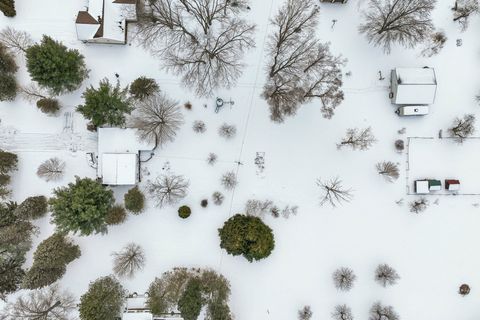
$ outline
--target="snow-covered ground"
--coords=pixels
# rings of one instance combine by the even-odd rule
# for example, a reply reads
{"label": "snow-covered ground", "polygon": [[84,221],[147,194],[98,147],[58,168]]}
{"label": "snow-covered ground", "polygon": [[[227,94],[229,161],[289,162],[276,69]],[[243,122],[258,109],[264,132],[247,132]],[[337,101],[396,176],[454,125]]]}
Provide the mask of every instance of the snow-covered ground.
{"label": "snow-covered ground", "polygon": [[[443,197],[419,216],[409,212],[405,184],[405,154],[398,154],[393,147],[394,140],[411,136],[437,136],[439,129],[447,129],[454,117],[478,111],[474,97],[480,89],[478,73],[480,62],[479,17],[474,17],[468,30],[461,34],[451,18],[451,1],[439,0],[433,15],[436,27],[445,30],[448,40],[440,55],[427,59],[419,56],[419,51],[395,48],[389,56],[370,45],[357,31],[361,1],[351,1],[347,4],[321,4],[321,20],[317,32],[322,41],[330,41],[333,52],[348,58],[344,88],[346,97],[332,120],[323,119],[317,102],[301,108],[297,116],[280,125],[270,122],[267,104],[259,97],[265,78],[264,42],[269,28],[268,22],[283,1],[279,0],[253,1],[250,17],[257,24],[256,48],[247,54],[247,67],[236,88],[218,93],[219,97],[235,100],[235,105],[214,114],[214,100],[197,99],[189,90],[181,87],[178,78],[161,70],[158,61],[136,45],[85,45],[76,40],[74,21],[77,11],[83,7],[84,0],[16,0],[17,18],[0,17],[0,28],[10,26],[30,32],[36,40],[47,34],[84,54],[91,75],[80,90],[61,98],[64,112],[73,112],[85,87],[107,77],[114,81],[114,73],[118,73],[124,86],[141,75],[156,78],[163,91],[181,103],[192,101],[194,109],[184,111],[186,121],[175,142],[162,148],[146,166],[152,178],[166,170],[184,175],[190,180],[189,194],[184,203],[192,206],[193,214],[188,220],[179,220],[174,207],[157,210],[150,201],[148,211],[138,216],[130,216],[126,223],[111,228],[106,236],[74,237],[82,250],[82,256],[69,265],[61,284],[78,296],[85,292],[89,282],[111,272],[111,252],[134,240],[145,249],[148,261],[145,270],[132,280],[122,282],[129,290],[143,292],[155,277],[175,266],[211,267],[224,274],[232,283],[231,307],[238,319],[294,319],[298,308],[306,304],[312,305],[315,319],[327,319],[336,304],[347,303],[357,319],[366,319],[371,304],[378,300],[393,305],[403,319],[472,320],[479,318],[480,262],[480,209],[475,206],[480,197]],[[73,132],[64,131],[64,117],[46,117],[33,105],[18,98],[14,103],[0,103],[1,132],[0,147],[13,150],[19,154],[19,169],[12,178],[13,198],[18,201],[32,195],[50,195],[51,189],[73,180],[75,175],[95,177],[95,170],[89,167],[85,153],[95,149],[95,139],[85,128],[86,121],[78,114],[74,115]],[[220,249],[217,230],[229,216],[241,211],[249,198],[267,199],[300,206],[298,215],[287,220],[267,218],[266,222],[274,229],[276,244],[273,254],[261,262],[249,263],[243,258],[230,256]],[[435,67],[438,83],[437,97],[429,115],[421,118],[398,118],[388,98],[388,79],[378,81],[378,70],[386,77],[393,67],[426,66]],[[345,185],[354,189],[354,201],[334,209],[319,206],[319,192],[315,179],[339,176]],[[379,142],[367,151],[337,150],[336,144],[348,128],[371,126]],[[39,164],[54,155],[67,160],[67,175],[59,183],[45,183],[34,174]],[[237,171],[239,184],[234,192],[226,192],[226,201],[220,208],[211,204],[205,209],[200,207],[200,200],[221,189],[219,177],[228,170]],[[352,267],[359,278],[353,289],[347,293],[336,291],[331,278],[332,271],[341,266]],[[399,272],[401,279],[397,285],[385,289],[373,281],[373,273],[378,263],[389,263]],[[375,163],[385,160],[401,163],[401,177],[395,184],[387,184],[375,171]],[[461,153],[458,159],[471,171],[477,170],[480,148],[460,148],[451,144],[451,153]],[[237,136],[228,142],[217,135],[217,128],[225,122],[237,125]],[[48,217],[37,221],[41,229],[35,245],[54,231]],[[254,161],[257,152],[265,152],[265,171],[259,176]],[[207,123],[207,132],[202,135],[193,133],[191,126],[196,119]],[[457,292],[461,283],[468,283],[473,288],[470,295],[462,298]],[[207,165],[205,160],[209,152],[217,152],[220,161],[213,167]],[[24,84],[30,82],[21,56],[19,81]],[[116,193],[120,202],[126,189],[119,188]],[[455,45],[457,38],[464,40],[461,48]],[[404,206],[394,203],[403,198]],[[397,134],[405,126],[406,134]],[[417,163],[430,159],[416,158]],[[8,139],[18,139],[19,145]]]}

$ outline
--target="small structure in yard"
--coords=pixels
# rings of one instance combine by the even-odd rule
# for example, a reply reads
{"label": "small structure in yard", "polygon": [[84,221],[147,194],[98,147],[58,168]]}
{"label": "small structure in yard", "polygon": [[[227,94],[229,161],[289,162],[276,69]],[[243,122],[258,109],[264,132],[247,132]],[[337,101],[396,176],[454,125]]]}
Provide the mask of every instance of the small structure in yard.
{"label": "small structure in yard", "polygon": [[88,5],[85,10],[78,12],[75,24],[76,26],[77,38],[83,42],[88,43],[119,44],[125,44],[127,40],[128,23],[138,20],[136,10],[137,0],[88,0]]}
{"label": "small structure in yard", "polygon": [[397,109],[396,112],[399,116],[420,116],[425,115],[429,113],[429,107],[427,106],[402,106]]}
{"label": "small structure in yard", "polygon": [[442,186],[440,180],[430,179],[424,179],[422,180],[416,180],[415,183],[415,193],[420,194],[428,194],[432,191],[440,191]]}
{"label": "small structure in yard", "polygon": [[445,189],[449,191],[456,191],[460,190],[460,181],[455,179],[446,179],[445,182]]}
{"label": "small structure in yard", "polygon": [[437,82],[435,72],[433,68],[424,67],[426,68],[396,68],[391,71],[391,88],[390,97],[393,104],[402,105],[426,105],[433,104],[435,100],[437,86]]}
{"label": "small structure in yard", "polygon": [[138,139],[136,129],[130,128],[98,128],[98,156],[97,175],[104,185],[133,185],[140,181],[140,153],[143,151],[151,151],[155,148],[154,144],[143,142]]}
{"label": "small structure in yard", "polygon": [[135,293],[127,297],[124,311],[122,315],[122,320],[183,320],[179,313],[173,312],[168,314],[162,315],[153,315],[147,305],[148,294],[139,295]]}

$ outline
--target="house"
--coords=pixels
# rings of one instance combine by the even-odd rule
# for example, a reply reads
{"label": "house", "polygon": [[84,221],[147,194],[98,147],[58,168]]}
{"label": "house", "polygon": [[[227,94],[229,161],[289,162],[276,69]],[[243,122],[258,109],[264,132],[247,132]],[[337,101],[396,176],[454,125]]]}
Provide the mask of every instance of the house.
{"label": "house", "polygon": [[433,68],[424,67],[426,68],[396,68],[391,71],[391,88],[390,97],[393,104],[404,105],[425,105],[434,104],[437,86],[437,82],[435,72]]}
{"label": "house", "polygon": [[456,191],[460,190],[460,181],[455,179],[446,179],[445,182],[445,189],[449,191]]}
{"label": "house", "polygon": [[140,181],[140,156],[142,151],[147,151],[151,152],[155,148],[155,144],[140,141],[137,136],[137,130],[132,128],[98,128],[98,144],[97,167],[97,175],[104,185],[133,185]]}
{"label": "house", "polygon": [[418,194],[428,194],[432,191],[440,191],[442,186],[441,187],[441,182],[440,180],[430,179],[424,179],[422,180],[416,180],[415,183],[415,193]]}
{"label": "house", "polygon": [[121,44],[127,43],[127,35],[128,23],[137,20],[136,5],[137,7],[137,0],[87,0],[88,4],[86,10],[78,12],[76,20],[76,30],[78,39],[86,43]]}
{"label": "house", "polygon": [[183,320],[179,313],[173,312],[169,314],[161,315],[153,315],[148,308],[147,303],[148,294],[139,295],[135,293],[127,297],[124,311],[122,315],[122,320]]}

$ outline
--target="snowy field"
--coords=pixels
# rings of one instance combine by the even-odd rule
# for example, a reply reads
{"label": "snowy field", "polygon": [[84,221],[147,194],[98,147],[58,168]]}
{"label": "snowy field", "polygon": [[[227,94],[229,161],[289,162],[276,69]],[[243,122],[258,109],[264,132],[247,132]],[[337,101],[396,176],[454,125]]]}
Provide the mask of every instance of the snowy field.
{"label": "snowy field", "polygon": [[[115,72],[124,86],[142,75],[155,78],[164,92],[181,103],[192,101],[193,109],[183,111],[186,120],[175,142],[165,146],[145,165],[151,176],[145,175],[142,183],[166,170],[187,176],[190,181],[189,195],[182,201],[193,209],[192,217],[184,221],[178,218],[175,207],[157,209],[150,200],[146,213],[131,217],[122,225],[110,228],[108,234],[74,238],[81,248],[82,256],[69,265],[61,284],[78,297],[86,291],[89,281],[111,273],[111,254],[133,240],[146,250],[147,266],[132,280],[122,282],[131,291],[144,292],[155,277],[175,266],[211,267],[225,275],[232,284],[231,308],[238,320],[296,319],[298,308],[311,304],[314,319],[328,319],[335,305],[343,302],[350,306],[356,319],[366,319],[371,305],[378,300],[394,307],[402,319],[473,320],[480,318],[480,253],[480,209],[474,205],[480,197],[445,197],[419,215],[410,213],[407,205],[414,197],[405,196],[405,154],[398,154],[393,147],[394,140],[411,136],[436,136],[440,129],[447,129],[454,117],[479,112],[474,97],[480,91],[480,37],[480,18],[474,17],[467,32],[461,33],[451,20],[451,1],[439,1],[433,14],[436,27],[445,30],[448,40],[441,54],[428,59],[419,56],[419,50],[406,50],[396,46],[388,56],[370,44],[356,31],[360,21],[359,8],[364,1],[350,1],[346,4],[321,4],[320,23],[317,32],[322,41],[330,41],[333,52],[349,59],[343,73],[352,72],[344,80],[345,100],[331,120],[323,119],[317,102],[300,109],[297,116],[280,125],[270,122],[267,103],[259,96],[266,77],[264,46],[267,33],[271,31],[268,22],[283,1],[279,0],[253,1],[249,18],[257,24],[256,47],[247,54],[247,67],[237,86],[231,90],[218,92],[217,96],[236,101],[234,106],[214,114],[214,99],[198,99],[173,76],[160,69],[159,62],[133,43],[125,45],[86,45],[76,40],[74,21],[76,14],[84,5],[84,0],[16,0],[17,18],[0,17],[0,28],[8,26],[27,31],[38,41],[44,33],[82,52],[91,75],[79,90],[60,98],[64,112],[74,112],[84,88],[106,77],[113,81]],[[95,137],[85,129],[86,122],[79,113],[74,114],[73,130],[65,131],[65,117],[47,117],[34,106],[19,98],[13,103],[0,103],[0,147],[19,153],[19,169],[12,177],[13,199],[19,201],[31,195],[51,195],[51,190],[74,180],[75,175],[95,178],[95,170],[88,166],[85,153],[96,149]],[[250,264],[241,257],[232,257],[220,249],[217,230],[228,217],[243,210],[245,202],[253,197],[299,206],[299,214],[287,220],[268,218],[264,221],[275,231],[275,249],[269,258]],[[436,68],[438,83],[437,97],[429,115],[419,118],[398,118],[388,98],[388,79],[378,80],[379,70],[385,77],[393,67],[420,67],[426,65]],[[441,179],[451,173],[466,183],[478,175],[478,142],[460,147],[441,140],[446,145],[423,148],[415,141],[410,150],[412,157],[410,177],[435,175]],[[328,206],[321,207],[316,179],[337,177],[354,190],[354,201],[333,209]],[[371,127],[378,141],[369,151],[337,150],[336,146],[348,127]],[[48,184],[36,177],[38,164],[54,155],[67,161],[67,173],[62,181]],[[219,177],[228,170],[235,170],[240,184],[233,192],[227,192],[223,206],[200,207],[200,200],[221,189]],[[332,271],[341,266],[352,267],[358,278],[353,289],[345,293],[336,290],[331,279]],[[374,270],[379,263],[389,263],[402,276],[397,285],[385,289],[374,281]],[[386,160],[401,163],[400,180],[389,185],[375,172],[375,163]],[[420,167],[417,163],[426,163],[438,153],[457,155],[456,164],[448,169],[462,168],[461,177],[456,172],[438,171],[443,165]],[[217,135],[217,128],[225,122],[237,125],[237,136],[227,142]],[[36,221],[41,231],[34,243],[34,247],[54,231],[47,217]],[[256,152],[265,152],[265,171],[260,176],[254,163]],[[30,82],[23,58],[17,57],[21,68],[18,77],[22,85]],[[195,134],[191,127],[194,120],[204,120],[208,131],[202,135]],[[218,153],[220,161],[212,168],[204,160],[210,152]],[[464,298],[457,293],[461,283],[468,283],[473,290]],[[118,188],[114,190],[120,202],[126,189]],[[454,45],[458,37],[464,41],[461,47]],[[397,134],[405,126],[406,134]],[[403,207],[395,204],[403,198]],[[338,20],[332,29],[332,19]]]}
{"label": "snowy field", "polygon": [[451,139],[419,139],[411,138],[409,141],[409,164],[408,185],[410,189],[410,193],[414,193],[414,181],[416,180],[429,178],[441,180],[443,187],[443,191],[432,193],[432,195],[439,194],[452,194],[444,191],[444,179],[455,179],[460,180],[461,188],[457,193],[460,195],[480,195],[480,187],[478,183],[480,179],[480,172],[478,169],[478,163],[480,163],[480,139],[467,139],[461,144],[456,143]]}

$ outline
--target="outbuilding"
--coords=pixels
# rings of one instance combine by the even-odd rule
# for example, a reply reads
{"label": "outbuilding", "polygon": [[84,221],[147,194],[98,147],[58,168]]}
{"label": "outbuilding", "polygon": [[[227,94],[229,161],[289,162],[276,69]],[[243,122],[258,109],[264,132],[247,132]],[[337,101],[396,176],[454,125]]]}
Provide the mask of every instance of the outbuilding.
{"label": "outbuilding", "polygon": [[460,190],[460,181],[455,179],[446,179],[445,182],[445,186],[446,190],[451,191],[456,191]]}
{"label": "outbuilding", "polygon": [[132,128],[98,128],[98,152],[97,175],[105,185],[134,185],[140,180],[140,155],[142,151],[151,151],[155,148],[155,144],[140,141],[137,136],[137,130]]}
{"label": "outbuilding", "polygon": [[425,67],[423,68],[396,68],[391,71],[391,90],[390,97],[393,104],[402,105],[428,105],[434,103],[437,89],[437,82],[435,72],[433,68]]}

